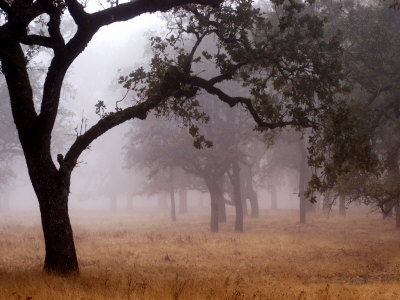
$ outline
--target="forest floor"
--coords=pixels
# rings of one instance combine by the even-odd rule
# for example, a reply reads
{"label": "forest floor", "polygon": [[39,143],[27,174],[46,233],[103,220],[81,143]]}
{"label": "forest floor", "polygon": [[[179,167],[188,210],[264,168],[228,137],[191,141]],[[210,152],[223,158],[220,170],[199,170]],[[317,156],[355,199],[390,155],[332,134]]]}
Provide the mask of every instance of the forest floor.
{"label": "forest floor", "polygon": [[174,225],[164,216],[152,214],[137,216],[126,213],[113,215],[75,214],[71,215],[80,267],[80,276],[60,277],[43,274],[41,270],[44,258],[44,246],[39,217],[21,216],[3,213],[0,217],[0,299],[157,299],[162,300],[195,299],[258,299],[262,300],[341,299],[400,299],[400,230],[394,229],[394,220],[383,221],[379,215],[338,217],[319,215],[309,216],[307,225],[300,225],[295,213],[281,212],[275,215],[264,210],[258,219],[245,218],[245,232],[241,234],[233,233],[233,216],[229,216],[228,222],[221,225],[219,233],[210,234],[207,214],[199,216],[192,214],[178,215],[178,220]]}

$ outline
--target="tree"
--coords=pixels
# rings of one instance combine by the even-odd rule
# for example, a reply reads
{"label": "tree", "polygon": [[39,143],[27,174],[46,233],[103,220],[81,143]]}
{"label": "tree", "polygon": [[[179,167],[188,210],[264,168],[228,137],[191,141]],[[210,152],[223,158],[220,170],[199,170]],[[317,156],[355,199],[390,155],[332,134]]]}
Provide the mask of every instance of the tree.
{"label": "tree", "polygon": [[[71,173],[75,166],[79,155],[89,146],[92,141],[111,128],[133,118],[144,119],[148,111],[156,106],[164,99],[171,96],[181,97],[183,92],[177,93],[164,83],[158,93],[151,96],[146,101],[117,112],[110,114],[77,138],[65,156],[61,154],[57,155],[58,168],[54,163],[51,154],[51,135],[58,111],[61,89],[68,68],[89,43],[95,33],[102,27],[118,21],[125,21],[147,12],[165,11],[176,5],[191,3],[218,5],[221,1],[215,0],[136,1],[122,4],[112,3],[111,7],[87,14],[83,5],[75,0],[59,1],[55,2],[47,0],[30,1],[18,0],[11,1],[1,0],[0,5],[2,17],[0,31],[0,57],[2,70],[5,76],[10,97],[12,112],[27,165],[30,178],[39,202],[46,248],[44,269],[51,272],[65,273],[78,272],[78,267],[72,231],[68,215],[68,198]],[[48,48],[52,50],[53,54],[43,86],[43,93],[39,113],[35,110],[31,83],[28,75],[26,55],[23,45]],[[66,41],[61,33],[62,17],[67,10],[77,25],[77,31],[70,40]],[[29,24],[43,14],[48,16],[49,20],[47,24],[48,36],[28,32]]]}
{"label": "tree", "polygon": [[[400,66],[400,61],[397,54],[400,47],[400,37],[397,30],[400,25],[400,16],[397,11],[378,1],[374,1],[367,5],[361,5],[354,1],[347,1],[345,11],[337,8],[342,5],[338,3],[331,4],[325,12],[331,20],[329,27],[338,28],[343,32],[343,44],[346,45],[343,58],[347,82],[352,88],[348,107],[352,110],[355,119],[351,125],[358,128],[359,136],[363,136],[373,142],[371,145],[375,158],[363,161],[370,165],[367,172],[354,170],[339,177],[338,184],[333,190],[336,195],[333,199],[339,198],[340,210],[343,215],[344,211],[344,201],[359,201],[379,209],[386,216],[400,203],[399,168],[400,135],[399,118],[399,76],[397,71]],[[362,147],[358,146],[355,151],[359,156],[363,157]],[[396,224],[400,226],[400,222]]]}

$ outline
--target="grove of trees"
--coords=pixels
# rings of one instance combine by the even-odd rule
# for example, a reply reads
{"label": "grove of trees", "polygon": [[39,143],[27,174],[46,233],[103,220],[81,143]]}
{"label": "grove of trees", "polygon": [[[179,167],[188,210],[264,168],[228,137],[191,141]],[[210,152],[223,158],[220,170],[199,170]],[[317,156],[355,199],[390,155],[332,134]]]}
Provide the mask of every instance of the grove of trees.
{"label": "grove of trees", "polygon": [[[334,1],[273,0],[256,5],[251,0],[139,0],[123,3],[108,1],[106,6],[92,13],[87,12],[86,3],[75,0],[0,0],[0,61],[8,92],[0,104],[0,127],[10,120],[10,114],[4,106],[4,99],[8,98],[19,141],[11,130],[9,136],[1,133],[0,168],[7,168],[10,153],[22,150],[33,187],[39,202],[46,251],[44,271],[67,274],[79,272],[72,230],[68,213],[68,201],[72,173],[82,152],[96,139],[112,128],[132,119],[145,120],[150,113],[167,120],[166,125],[132,129],[133,141],[139,136],[144,143],[137,147],[127,144],[126,157],[130,163],[168,174],[171,202],[174,207],[174,168],[178,168],[201,179],[211,197],[211,231],[218,232],[218,223],[224,220],[225,204],[234,205],[236,213],[235,231],[241,232],[248,199],[254,216],[258,214],[258,204],[252,178],[263,155],[262,135],[268,141],[272,130],[290,127],[300,132],[298,141],[301,160],[297,166],[299,173],[299,198],[304,207],[308,195],[313,202],[313,190],[334,190],[348,199],[374,203],[385,211],[398,206],[399,192],[397,81],[398,13],[385,4],[367,5],[349,1],[344,6]],[[95,105],[101,120],[85,131],[79,132],[68,150],[53,157],[53,143],[57,141],[56,118],[62,113],[61,94],[67,70],[85,49],[99,29],[112,23],[132,19],[142,14],[157,11],[167,12],[167,35],[151,37],[151,57],[149,63],[120,77],[119,82],[128,93],[125,101],[113,111],[107,111],[102,101]],[[44,51],[52,56],[42,81],[36,81],[29,73],[31,55]],[[72,18],[77,30],[72,34],[65,34],[64,27]],[[307,192],[308,178],[312,179]],[[380,49],[372,53],[366,49]],[[41,30],[33,30],[40,24]]]}

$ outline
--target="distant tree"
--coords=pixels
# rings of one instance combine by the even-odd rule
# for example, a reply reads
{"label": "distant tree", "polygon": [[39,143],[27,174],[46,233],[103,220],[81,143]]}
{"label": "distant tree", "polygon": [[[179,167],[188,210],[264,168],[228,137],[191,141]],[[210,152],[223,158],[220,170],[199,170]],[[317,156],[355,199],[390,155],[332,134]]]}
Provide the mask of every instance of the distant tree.
{"label": "distant tree", "polygon": [[[384,215],[390,214],[393,208],[397,208],[400,202],[400,186],[399,153],[400,149],[399,96],[400,77],[397,70],[400,66],[400,60],[398,54],[400,47],[400,36],[398,30],[400,23],[400,13],[377,1],[373,1],[369,4],[361,4],[355,1],[347,1],[345,10],[337,9],[342,5],[338,3],[331,4],[326,10],[326,15],[331,19],[329,27],[342,30],[344,53],[343,59],[347,82],[352,88],[352,92],[349,96],[349,108],[356,117],[352,124],[345,125],[358,128],[359,136],[363,136],[372,141],[372,147],[375,154],[376,160],[364,161],[370,164],[369,172],[353,171],[340,177],[334,190],[336,194],[333,199],[339,199],[339,207],[341,214],[345,214],[345,198],[348,202],[359,201],[377,208],[382,211]],[[355,151],[361,157],[365,156],[363,149],[354,144]],[[400,226],[400,211],[398,217],[397,226]]]}

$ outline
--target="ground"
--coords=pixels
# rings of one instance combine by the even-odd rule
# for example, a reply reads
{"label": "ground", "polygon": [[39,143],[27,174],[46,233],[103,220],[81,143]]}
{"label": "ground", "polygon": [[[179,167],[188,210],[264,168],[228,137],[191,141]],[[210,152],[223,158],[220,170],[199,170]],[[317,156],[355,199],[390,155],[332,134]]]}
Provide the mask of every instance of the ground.
{"label": "ground", "polygon": [[116,215],[72,213],[71,219],[73,226],[80,268],[80,276],[66,277],[49,276],[41,272],[44,256],[44,247],[39,218],[26,214],[17,216],[12,213],[2,213],[0,221],[0,299],[191,299],[264,299],[300,299],[400,299],[400,230],[394,229],[394,220],[384,221],[377,215],[356,215],[344,217],[335,216],[327,217],[321,214],[310,216],[307,225],[299,225],[296,213],[282,211],[275,214],[263,210],[259,219],[245,219],[245,232],[241,234],[234,233],[232,215],[217,234],[209,233],[208,214],[196,215],[192,214],[178,215],[178,223],[172,224],[165,215],[155,214],[138,215],[126,213]]}

